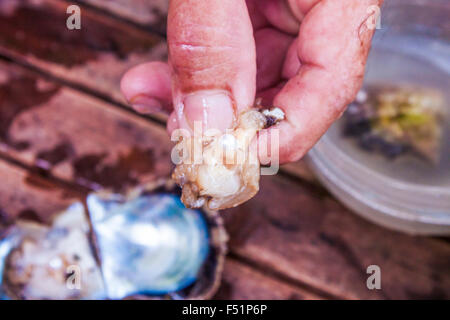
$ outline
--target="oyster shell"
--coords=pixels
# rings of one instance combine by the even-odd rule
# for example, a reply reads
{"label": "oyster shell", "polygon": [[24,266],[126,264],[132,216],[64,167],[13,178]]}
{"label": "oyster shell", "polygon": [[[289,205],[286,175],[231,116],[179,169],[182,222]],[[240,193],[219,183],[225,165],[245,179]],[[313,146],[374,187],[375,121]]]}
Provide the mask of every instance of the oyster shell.
{"label": "oyster shell", "polygon": [[83,205],[79,203],[75,203],[54,220],[51,227],[32,222],[18,221],[16,225],[7,230],[5,238],[0,242],[0,272],[3,282],[1,288],[4,297],[15,299],[101,299],[105,297],[102,278],[96,261],[91,249],[88,239],[89,224],[85,216]]}
{"label": "oyster shell", "polygon": [[237,206],[253,197],[259,191],[260,166],[256,150],[251,150],[250,145],[259,130],[265,128],[268,123],[272,125],[284,118],[284,114],[281,109],[275,108],[270,111],[265,110],[265,114],[255,109],[248,110],[241,114],[235,127],[225,133],[201,134],[195,134],[189,137],[182,137],[181,141],[175,146],[175,150],[181,160],[173,172],[172,177],[182,188],[182,195],[181,199],[187,207],[196,208],[206,205],[210,210],[219,210]]}
{"label": "oyster shell", "polygon": [[[166,294],[173,298],[183,297],[181,290],[192,287],[184,297],[192,298],[193,289],[200,285],[209,288],[206,292],[198,291],[203,297],[210,296],[219,282],[219,273],[215,273],[216,268],[222,269],[226,237],[219,216],[214,212],[205,213],[200,210],[186,209],[173,189],[174,183],[171,187],[165,183],[160,192],[154,186],[136,190],[125,196],[104,192],[88,195],[87,204],[99,254],[108,297],[118,299],[136,295],[148,295],[157,297]],[[194,284],[204,272],[214,274],[215,278],[203,280],[210,283]]]}
{"label": "oyster shell", "polygon": [[[210,299],[219,287],[225,256],[227,236],[220,216],[215,211],[186,209],[181,202],[179,190],[173,181],[160,181],[130,191],[125,195],[103,191],[88,195],[87,203],[91,224],[87,220],[84,206],[80,203],[75,203],[56,217],[51,226],[19,221],[2,235],[0,242],[0,299],[160,299],[164,298],[179,299]],[[73,271],[79,273],[79,285],[74,287],[72,281]]]}

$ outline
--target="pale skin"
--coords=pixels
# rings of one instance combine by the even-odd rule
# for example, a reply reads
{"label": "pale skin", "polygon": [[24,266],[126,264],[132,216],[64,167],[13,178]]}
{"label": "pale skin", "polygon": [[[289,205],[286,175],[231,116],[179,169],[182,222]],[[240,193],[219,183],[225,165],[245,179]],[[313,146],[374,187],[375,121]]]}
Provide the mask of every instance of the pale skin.
{"label": "pale skin", "polygon": [[201,121],[204,128],[216,128],[222,130],[232,127],[237,115],[254,105],[255,98],[262,97],[262,105],[279,107],[286,113],[286,119],[273,127],[260,131],[256,143],[261,154],[266,154],[271,130],[279,130],[280,144],[280,163],[297,161],[313,146],[355,97],[362,84],[365,66],[374,30],[371,26],[374,18],[368,7],[383,4],[381,0],[170,0],[167,35],[169,51],[169,62],[151,62],[136,66],[124,75],[121,83],[122,93],[136,111],[144,113],[163,111],[170,113],[167,127],[170,134],[175,128],[192,129],[194,121]]}

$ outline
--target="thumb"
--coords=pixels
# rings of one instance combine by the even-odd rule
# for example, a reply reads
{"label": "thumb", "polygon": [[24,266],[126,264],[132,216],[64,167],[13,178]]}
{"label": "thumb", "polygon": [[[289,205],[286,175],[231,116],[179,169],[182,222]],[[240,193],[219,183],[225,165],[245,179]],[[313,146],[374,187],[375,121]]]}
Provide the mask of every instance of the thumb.
{"label": "thumb", "polygon": [[252,27],[246,5],[244,0],[225,1],[221,0],[171,0],[168,19],[168,31],[169,61],[172,71],[172,85],[174,108],[180,128],[193,129],[194,122],[201,121],[203,129],[215,129],[224,130],[232,126],[236,116],[239,112],[253,105],[256,81],[256,58]]}

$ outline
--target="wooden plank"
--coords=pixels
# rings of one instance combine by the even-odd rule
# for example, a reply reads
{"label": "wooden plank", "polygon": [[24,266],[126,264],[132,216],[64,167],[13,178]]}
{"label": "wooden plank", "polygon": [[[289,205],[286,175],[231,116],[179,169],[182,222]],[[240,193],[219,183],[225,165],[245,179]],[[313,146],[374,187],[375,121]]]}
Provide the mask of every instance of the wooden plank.
{"label": "wooden plank", "polygon": [[79,0],[77,2],[91,5],[121,17],[139,24],[152,30],[155,30],[161,33],[165,33],[166,31],[167,14],[168,10],[169,0],[110,0],[106,1],[102,0]]}
{"label": "wooden plank", "polygon": [[[321,194],[309,187],[276,176],[262,178],[260,192],[255,198],[241,206],[224,213],[231,241],[230,250],[239,256],[286,276],[294,282],[299,282],[335,296],[352,299],[360,298],[375,299],[402,299],[423,298],[450,299],[450,246],[446,243],[423,237],[414,237],[387,230],[372,224],[351,213],[326,193]],[[366,270],[369,265],[378,265],[381,269],[381,290],[368,290],[366,286],[367,277]]]}
{"label": "wooden plank", "polygon": [[80,193],[69,189],[59,189],[57,185],[42,177],[25,171],[0,160],[0,228],[11,223],[18,217],[29,219],[33,219],[47,223],[53,214],[62,210],[75,200],[79,199]]}
{"label": "wooden plank", "polygon": [[300,160],[295,162],[287,164],[282,165],[281,168],[282,171],[287,173],[293,176],[295,176],[304,180],[312,183],[319,184],[319,182],[312,171],[304,160]]}
{"label": "wooden plank", "polygon": [[164,128],[125,111],[109,107],[102,101],[46,80],[22,68],[6,63],[0,63],[0,73],[2,80],[0,84],[0,148],[19,161],[52,173],[56,177],[67,180],[71,180],[92,189],[103,187],[119,189],[169,174],[172,166],[170,159],[171,143]]}
{"label": "wooden plank", "polygon": [[246,300],[250,299],[254,300],[317,300],[321,298],[313,293],[303,290],[291,285],[281,282],[262,273],[234,259],[228,258],[225,264],[223,279],[219,290],[213,299]]}
{"label": "wooden plank", "polygon": [[81,30],[68,30],[66,26],[66,20],[69,16],[66,12],[69,3],[64,1],[50,0],[35,1],[31,0],[8,0],[6,4],[0,6],[0,29],[2,33],[0,40],[0,53],[7,56],[32,65],[62,79],[94,91],[117,102],[125,103],[119,89],[120,80],[124,72],[133,66],[143,62],[155,60],[167,60],[167,51],[165,41],[160,37],[149,33],[125,23],[94,12],[86,8],[81,9]]}

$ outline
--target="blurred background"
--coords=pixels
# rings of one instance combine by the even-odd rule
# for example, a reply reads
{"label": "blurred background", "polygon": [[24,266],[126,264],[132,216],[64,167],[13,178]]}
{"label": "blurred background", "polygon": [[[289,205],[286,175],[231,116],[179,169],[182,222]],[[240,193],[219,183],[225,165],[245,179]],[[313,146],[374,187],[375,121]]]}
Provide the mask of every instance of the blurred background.
{"label": "blurred background", "polygon": [[[237,208],[226,210],[222,215],[229,238],[227,255],[219,288],[214,299],[450,299],[450,218],[450,141],[448,116],[450,84],[450,2],[446,0],[386,0],[368,64],[365,84],[357,99],[304,160],[284,166],[277,176],[262,177],[260,192],[254,199]],[[168,0],[89,0],[77,1],[49,0],[0,0],[0,235],[4,238],[7,231],[19,221],[30,221],[49,226],[57,214],[75,201],[83,201],[90,192],[105,189],[122,192],[131,187],[169,176],[172,169],[170,155],[172,144],[165,132],[165,115],[141,116],[128,108],[119,90],[120,77],[132,66],[151,60],[167,60],[165,34]],[[81,8],[81,30],[66,29],[67,9],[73,3]],[[369,265],[378,265],[381,271],[381,289],[369,290],[366,283]]]}

